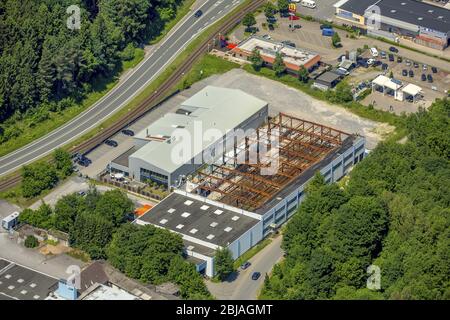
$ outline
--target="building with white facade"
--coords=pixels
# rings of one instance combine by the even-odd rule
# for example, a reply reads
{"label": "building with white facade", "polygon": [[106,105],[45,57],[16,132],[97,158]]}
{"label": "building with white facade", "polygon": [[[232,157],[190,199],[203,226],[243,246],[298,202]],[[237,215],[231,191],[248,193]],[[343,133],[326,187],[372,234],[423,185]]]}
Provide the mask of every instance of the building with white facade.
{"label": "building with white facade", "polygon": [[244,131],[256,128],[268,119],[268,103],[263,101],[240,90],[208,86],[182,103],[176,112],[167,114],[134,136],[134,147],[111,162],[112,170],[121,172],[138,181],[144,182],[149,180],[168,186],[176,186],[188,175],[193,172],[209,160],[213,160],[221,155],[221,150],[232,147],[236,141],[235,132],[239,129]]}

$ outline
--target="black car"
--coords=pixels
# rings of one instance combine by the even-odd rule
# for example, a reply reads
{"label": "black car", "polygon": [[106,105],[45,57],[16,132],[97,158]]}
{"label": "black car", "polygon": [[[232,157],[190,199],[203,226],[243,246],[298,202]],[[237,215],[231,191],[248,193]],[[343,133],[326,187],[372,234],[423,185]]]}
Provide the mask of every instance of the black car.
{"label": "black car", "polygon": [[382,62],[378,60],[375,60],[372,65],[373,67],[377,67],[383,64],[382,63]]}
{"label": "black car", "polygon": [[408,71],[405,69],[403,69],[402,72],[402,76],[406,76],[405,77],[408,75]]}
{"label": "black car", "polygon": [[387,70],[388,68],[388,64],[384,63],[382,65],[382,70]]}
{"label": "black car", "polygon": [[300,29],[301,27],[301,25],[297,24],[295,26],[294,24],[294,29]]}
{"label": "black car", "polygon": [[416,62],[413,63],[414,67],[414,68],[418,68],[419,66],[420,65]]}
{"label": "black car", "polygon": [[82,166],[84,167],[88,167],[90,163],[90,162],[85,159],[80,159],[77,163]]}
{"label": "black car", "polygon": [[433,83],[433,78],[429,73],[427,76],[427,79],[429,83]]}
{"label": "black car", "polygon": [[438,71],[436,67],[432,67],[431,69],[433,73],[437,73],[437,71]]}
{"label": "black car", "polygon": [[117,147],[118,145],[119,144],[115,141],[113,140],[109,140],[109,139],[105,141],[105,144],[112,147]]}
{"label": "black car", "polygon": [[411,70],[409,70],[409,77],[414,77],[414,72]]}
{"label": "black car", "polygon": [[296,47],[295,43],[292,42],[288,40],[284,41],[282,41],[282,44],[296,48],[294,47]]}
{"label": "black car", "polygon": [[134,132],[133,131],[128,129],[125,129],[121,131],[124,135],[130,136],[134,136]]}
{"label": "black car", "polygon": [[421,75],[421,80],[424,81],[428,80],[427,79],[426,75],[424,74]]}
{"label": "black car", "polygon": [[400,63],[402,63],[403,60],[402,57],[398,56],[397,58],[397,62]]}
{"label": "black car", "polygon": [[254,272],[252,275],[252,280],[258,280],[261,275],[261,273],[259,272]]}
{"label": "black car", "polygon": [[193,15],[197,18],[201,17],[203,13],[202,10],[199,10]]}
{"label": "black car", "polygon": [[251,263],[247,261],[248,262],[246,262],[241,265],[241,269],[244,270],[248,268],[249,266],[250,268]]}
{"label": "black car", "polygon": [[398,52],[398,49],[392,46],[389,48],[389,51],[396,53]]}
{"label": "black car", "polygon": [[394,60],[394,55],[393,54],[389,54],[389,61],[393,62],[395,59]]}

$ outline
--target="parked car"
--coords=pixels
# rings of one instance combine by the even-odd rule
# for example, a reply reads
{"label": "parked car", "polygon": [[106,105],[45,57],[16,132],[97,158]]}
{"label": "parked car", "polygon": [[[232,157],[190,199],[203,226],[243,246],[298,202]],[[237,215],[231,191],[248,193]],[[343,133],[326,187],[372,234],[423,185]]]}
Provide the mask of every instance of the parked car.
{"label": "parked car", "polygon": [[382,62],[378,60],[376,60],[374,61],[372,66],[375,67],[382,65]]}
{"label": "parked car", "polygon": [[428,80],[427,79],[426,75],[424,74],[421,75],[421,80],[424,81]]}
{"label": "parked car", "polygon": [[199,10],[193,15],[197,18],[201,17],[203,13],[202,10]]}
{"label": "parked car", "polygon": [[382,65],[382,70],[388,70],[388,64],[384,63]]}
{"label": "parked car", "polygon": [[437,71],[438,71],[436,67],[432,67],[431,69],[433,73],[437,73]]}
{"label": "parked car", "polygon": [[300,29],[301,27],[301,25],[297,24],[295,24],[294,27],[294,29]]}
{"label": "parked car", "polygon": [[373,48],[370,49],[370,52],[373,57],[378,57],[378,53],[377,49],[373,47]]}
{"label": "parked car", "polygon": [[261,273],[259,272],[254,272],[251,277],[253,281],[254,280],[258,280],[261,275]]}
{"label": "parked car", "polygon": [[374,64],[375,61],[376,60],[371,58],[367,60],[367,63],[369,66]]}
{"label": "parked car", "polygon": [[86,192],[84,191],[80,191],[77,193],[79,196],[83,196],[82,197],[86,195]]}
{"label": "parked car", "polygon": [[424,63],[422,67],[423,71],[427,71],[428,70],[428,66],[425,64]]}
{"label": "parked car", "polygon": [[414,77],[414,73],[413,70],[409,70],[409,77]]}
{"label": "parked car", "polygon": [[115,140],[111,140],[109,139],[105,141],[105,144],[112,147],[117,147],[118,145],[118,144]]}
{"label": "parked car", "polygon": [[433,83],[433,78],[430,73],[429,75],[428,73],[427,78],[427,79],[429,83]]}
{"label": "parked car", "polygon": [[411,61],[407,59],[405,62],[406,64],[406,66],[411,66]]}
{"label": "parked car", "polygon": [[320,27],[321,30],[326,29],[332,29],[332,25],[330,24],[321,24]]}
{"label": "parked car", "polygon": [[357,65],[360,66],[365,67],[363,68],[368,68],[369,66],[370,65],[366,62],[369,60],[365,59],[359,59],[361,60],[357,60]]}
{"label": "parked car", "polygon": [[241,269],[244,270],[248,268],[249,266],[250,268],[251,263],[247,261],[241,265]]}
{"label": "parked car", "polygon": [[400,63],[402,63],[403,60],[401,56],[398,56],[397,58],[397,62]]}
{"label": "parked car", "polygon": [[262,38],[266,40],[270,40],[271,38],[271,36],[267,34],[263,35]]}
{"label": "parked car", "polygon": [[384,59],[386,58],[386,52],[385,51],[381,51],[380,54],[381,58]]}
{"label": "parked car", "polygon": [[269,30],[273,31],[275,29],[272,23],[271,25],[269,22],[268,26]]}
{"label": "parked car", "polygon": [[389,54],[389,61],[393,62],[394,60],[395,62],[394,55],[393,54]]}
{"label": "parked car", "polygon": [[77,163],[82,166],[84,167],[88,167],[90,163],[85,159],[80,159]]}
{"label": "parked car", "polygon": [[124,135],[130,136],[134,136],[134,132],[132,130],[128,129],[125,129],[121,131]]}
{"label": "parked car", "polygon": [[396,53],[398,53],[398,49],[395,47],[391,46],[389,49],[389,51]]}
{"label": "parked car", "polygon": [[296,48],[294,47],[296,47],[295,43],[291,42],[293,41],[286,40],[281,42],[283,43],[282,44]]}
{"label": "parked car", "polygon": [[408,71],[405,69],[403,69],[402,72],[402,76],[406,76],[405,77],[408,75]]}
{"label": "parked car", "polygon": [[420,65],[416,62],[413,63],[414,67],[414,68],[418,68],[419,66]]}

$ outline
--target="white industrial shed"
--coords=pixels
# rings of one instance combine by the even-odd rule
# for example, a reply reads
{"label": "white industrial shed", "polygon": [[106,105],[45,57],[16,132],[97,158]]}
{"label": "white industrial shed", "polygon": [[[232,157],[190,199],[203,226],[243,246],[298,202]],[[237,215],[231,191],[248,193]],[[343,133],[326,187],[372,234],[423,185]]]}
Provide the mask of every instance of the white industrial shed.
{"label": "white industrial shed", "polygon": [[268,119],[268,103],[263,101],[240,90],[208,86],[182,103],[176,113],[169,113],[164,116],[137,134],[134,138],[134,152],[128,156],[128,161],[114,161],[110,164],[113,170],[124,171],[132,178],[142,182],[150,180],[170,187],[178,184],[183,177],[193,172],[207,160],[213,160],[219,157],[229,144],[233,145],[235,130],[240,129],[245,130],[254,129]]}
{"label": "white industrial shed", "polygon": [[412,97],[413,101],[416,101],[419,96],[420,96],[422,92],[422,88],[419,86],[413,84],[409,84],[402,88],[403,95],[407,97],[408,96]]}

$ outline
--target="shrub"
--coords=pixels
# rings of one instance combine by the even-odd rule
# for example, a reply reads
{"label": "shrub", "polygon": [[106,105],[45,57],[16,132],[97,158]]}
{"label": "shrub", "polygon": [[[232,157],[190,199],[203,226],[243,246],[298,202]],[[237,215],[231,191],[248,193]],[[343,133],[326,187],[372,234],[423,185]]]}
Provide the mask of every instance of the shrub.
{"label": "shrub", "polygon": [[38,240],[35,236],[31,235],[28,235],[24,243],[25,247],[30,248],[34,248],[38,246],[39,245],[39,241]]}

